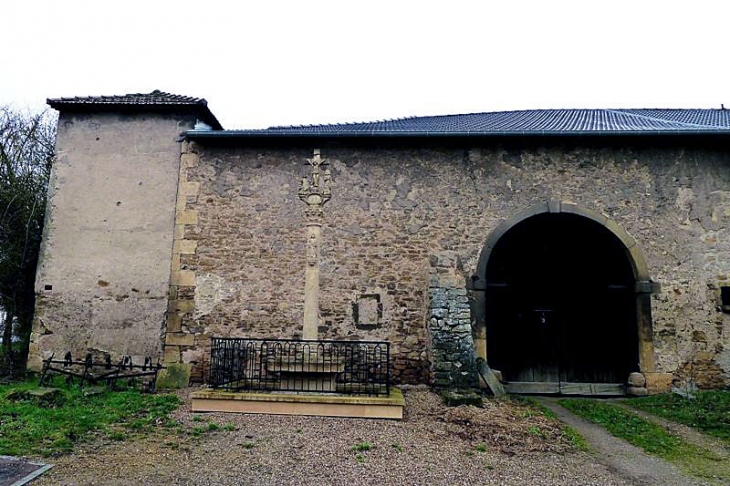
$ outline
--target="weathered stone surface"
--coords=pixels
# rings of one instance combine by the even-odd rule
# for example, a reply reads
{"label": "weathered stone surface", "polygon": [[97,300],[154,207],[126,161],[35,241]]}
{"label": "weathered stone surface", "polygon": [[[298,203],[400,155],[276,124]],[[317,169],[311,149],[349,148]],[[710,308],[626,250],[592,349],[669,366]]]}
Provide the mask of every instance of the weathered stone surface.
{"label": "weathered stone surface", "polygon": [[471,314],[466,290],[462,288],[455,288],[447,286],[457,280],[451,276],[459,272],[459,259],[433,255],[429,259],[431,266],[430,271],[432,276],[429,280],[431,286],[428,292],[430,297],[429,308],[429,333],[431,348],[431,367],[433,374],[433,384],[438,387],[445,387],[463,389],[478,388],[478,381],[475,358],[474,345],[471,329]]}
{"label": "weathered stone surface", "polygon": [[149,114],[101,114],[89,115],[62,113],[59,120],[56,149],[57,157],[53,165],[43,243],[36,281],[37,303],[29,367],[39,370],[42,357],[53,352],[57,354],[70,351],[76,356],[96,349],[109,352],[114,356],[129,354],[137,360],[147,356],[159,357],[161,353],[161,338],[169,288],[170,264],[180,152],[178,138],[181,131],[192,126],[195,118]]}
{"label": "weathered stone surface", "polygon": [[674,377],[671,373],[663,373],[658,372],[654,373],[645,373],[646,381],[646,387],[649,394],[655,394],[666,393],[670,391]]}
{"label": "weathered stone surface", "polygon": [[645,396],[649,393],[646,387],[631,386],[628,387],[627,388],[627,394],[633,396]]}
{"label": "weathered stone surface", "polygon": [[[721,276],[730,275],[730,186],[729,155],[708,149],[554,146],[519,149],[519,165],[501,147],[441,148],[422,149],[322,148],[322,156],[331,162],[334,195],[326,209],[322,231],[321,322],[327,338],[389,339],[393,344],[395,375],[399,381],[427,381],[435,355],[429,333],[445,326],[460,336],[470,334],[466,304],[436,287],[464,290],[491,230],[521,210],[547,200],[570,201],[618,224],[636,243],[629,251],[642,250],[650,277],[661,284],[661,291],[652,301],[657,371],[676,372],[702,349],[712,350],[715,369],[706,368],[720,380],[726,379],[730,364],[728,317],[716,311],[715,289]],[[199,211],[197,223],[186,227],[185,238],[199,242],[195,254],[182,260],[183,267],[241,285],[232,294],[215,296],[209,310],[185,317],[183,326],[202,330],[204,334],[261,337],[301,335],[304,271],[303,209],[295,194],[311,148],[234,149],[202,147],[199,164],[188,169],[187,180],[199,183],[200,196],[186,208]],[[383,307],[383,325],[371,330],[355,329],[352,318],[353,306],[363,294],[380,294]],[[418,339],[416,344],[403,345],[407,337]],[[447,376],[434,374],[433,380],[448,380]]]}
{"label": "weathered stone surface", "polygon": [[180,332],[169,332],[166,334],[165,343],[166,345],[181,346],[190,346],[194,345],[194,337],[192,334]]}
{"label": "weathered stone surface", "polygon": [[5,398],[10,401],[30,401],[39,406],[44,407],[53,407],[62,405],[66,398],[60,389],[47,387],[41,387],[33,390],[15,391],[10,393]]}
{"label": "weathered stone surface", "polygon": [[177,389],[187,387],[189,383],[191,374],[191,365],[186,363],[168,363],[158,374],[156,385],[156,389]]}
{"label": "weathered stone surface", "polygon": [[469,405],[479,407],[483,407],[482,397],[480,394],[470,389],[463,390],[455,389],[448,389],[450,390],[445,390],[440,393],[442,399],[445,404],[449,406],[454,406]]}
{"label": "weathered stone surface", "polygon": [[646,384],[646,378],[642,373],[634,372],[629,374],[628,380],[627,382],[629,386],[634,387],[644,387]]}

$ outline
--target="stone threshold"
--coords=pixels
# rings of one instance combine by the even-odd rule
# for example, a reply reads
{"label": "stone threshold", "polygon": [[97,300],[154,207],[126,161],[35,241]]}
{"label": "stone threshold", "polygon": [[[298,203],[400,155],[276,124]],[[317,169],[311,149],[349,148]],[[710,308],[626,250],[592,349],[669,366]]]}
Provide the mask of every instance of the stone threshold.
{"label": "stone threshold", "polygon": [[513,394],[543,394],[566,395],[597,396],[626,396],[626,386],[621,383],[584,383],[562,382],[506,382],[504,385],[505,392]]}
{"label": "stone threshold", "polygon": [[392,386],[389,396],[330,395],[310,393],[302,394],[278,392],[266,393],[235,392],[211,389],[198,390],[192,393],[192,403],[191,408],[193,412],[222,412],[287,415],[319,416],[361,418],[374,418],[402,420],[405,401],[401,390]]}

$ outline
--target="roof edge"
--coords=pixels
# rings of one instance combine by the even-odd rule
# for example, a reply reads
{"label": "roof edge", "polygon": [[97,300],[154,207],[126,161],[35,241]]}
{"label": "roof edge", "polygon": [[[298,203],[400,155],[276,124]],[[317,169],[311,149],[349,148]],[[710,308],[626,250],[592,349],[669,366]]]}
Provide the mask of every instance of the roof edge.
{"label": "roof edge", "polygon": [[646,136],[720,136],[730,137],[730,130],[699,129],[695,130],[672,130],[577,130],[555,131],[546,130],[482,131],[363,131],[356,132],[346,131],[315,132],[304,130],[292,130],[284,132],[261,130],[190,130],[185,133],[185,137],[190,140],[241,139],[302,139],[306,138],[317,139],[338,139],[343,138],[364,139],[431,138],[490,138],[513,137],[597,137]]}
{"label": "roof edge", "polygon": [[[223,130],[222,125],[208,107],[206,99],[170,95],[168,99],[152,98],[153,95],[167,95],[156,90],[148,94],[137,94],[117,96],[74,98],[47,98],[46,103],[52,108],[61,112],[87,113],[102,112],[136,112],[149,111],[161,113],[192,113],[215,130]],[[147,95],[150,99],[144,99]]]}

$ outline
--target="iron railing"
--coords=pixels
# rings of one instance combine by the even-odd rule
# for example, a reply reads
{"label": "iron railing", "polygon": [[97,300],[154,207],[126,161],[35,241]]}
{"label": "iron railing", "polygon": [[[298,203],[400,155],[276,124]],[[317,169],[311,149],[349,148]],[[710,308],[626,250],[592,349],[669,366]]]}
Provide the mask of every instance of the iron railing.
{"label": "iron railing", "polygon": [[390,395],[390,343],[373,341],[348,341],[314,340],[222,338],[213,337],[211,345],[210,376],[209,383],[212,387],[232,390],[306,392],[369,395]]}

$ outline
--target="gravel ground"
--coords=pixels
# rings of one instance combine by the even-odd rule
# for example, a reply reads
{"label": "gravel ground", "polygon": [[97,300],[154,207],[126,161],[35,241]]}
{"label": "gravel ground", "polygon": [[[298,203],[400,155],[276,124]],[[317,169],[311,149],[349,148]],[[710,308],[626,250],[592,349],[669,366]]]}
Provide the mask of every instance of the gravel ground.
{"label": "gravel ground", "polygon": [[[181,432],[160,427],[158,433],[120,443],[101,440],[81,445],[74,454],[48,460],[55,467],[34,484],[46,485],[69,484],[185,484],[206,485],[210,484],[427,485],[465,484],[536,485],[575,484],[617,485],[634,483],[599,463],[594,455],[573,450],[558,424],[527,407],[507,401],[485,401],[485,408],[463,407],[448,408],[442,405],[439,397],[424,388],[405,389],[407,415],[403,421],[370,420],[230,414],[190,414],[188,391],[181,392],[185,404],[174,417],[182,423]],[[208,423],[216,423],[222,429],[196,434],[193,429],[208,428]],[[358,444],[371,444],[369,450],[353,450]]]}

